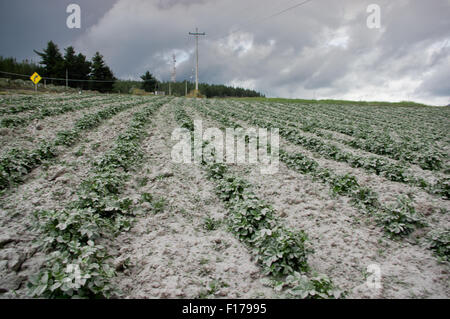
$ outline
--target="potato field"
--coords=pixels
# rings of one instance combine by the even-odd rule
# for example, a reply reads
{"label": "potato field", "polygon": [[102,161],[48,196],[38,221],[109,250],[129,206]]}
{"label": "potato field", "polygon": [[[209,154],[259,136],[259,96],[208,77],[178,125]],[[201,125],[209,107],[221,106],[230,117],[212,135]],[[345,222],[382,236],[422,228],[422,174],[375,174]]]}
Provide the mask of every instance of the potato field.
{"label": "potato field", "polygon": [[[450,298],[450,200],[450,107],[401,106],[353,103],[297,102],[257,99],[191,99],[182,97],[103,94],[17,94],[0,95],[0,298]],[[173,132],[177,127],[193,133],[196,120],[201,120],[204,128],[233,129],[263,128],[279,130],[279,167],[275,174],[262,174],[257,164],[212,163],[178,163],[172,160]]]}

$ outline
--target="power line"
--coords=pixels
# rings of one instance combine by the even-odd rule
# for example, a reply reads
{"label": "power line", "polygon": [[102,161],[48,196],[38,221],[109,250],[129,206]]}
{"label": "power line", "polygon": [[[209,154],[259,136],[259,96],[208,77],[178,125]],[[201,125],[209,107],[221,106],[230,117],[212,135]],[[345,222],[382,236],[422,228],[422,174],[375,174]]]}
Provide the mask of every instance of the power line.
{"label": "power line", "polygon": [[270,15],[262,18],[260,19],[254,19],[245,24],[241,27],[222,36],[210,38],[208,39],[212,41],[223,39],[233,34],[241,31],[245,28],[252,25],[263,22],[267,20],[275,17],[285,13],[288,11],[292,10],[313,1],[314,0],[306,0],[291,6],[287,8]]}
{"label": "power line", "polygon": [[[312,2],[314,0],[306,0],[291,6],[287,8],[260,19],[259,20],[256,18],[244,24],[239,28],[226,34],[222,36],[210,38],[207,40],[213,41],[228,37],[229,36],[238,32],[243,31],[247,27],[255,24],[260,23],[283,14],[289,11]],[[91,80],[93,79],[84,80],[76,79],[60,78],[42,77],[42,79],[49,80],[67,81],[78,82],[90,82],[109,83],[119,81],[130,81],[128,80],[119,80],[121,79],[113,80]],[[196,61],[197,59],[196,68],[196,88],[198,84],[198,35],[207,35],[204,33],[193,33],[189,32],[190,35],[196,35]],[[29,75],[20,74],[8,72],[0,71],[0,73],[18,76],[29,77]],[[146,82],[152,80],[144,80],[140,81],[130,80],[136,82]],[[185,44],[186,46],[189,39],[188,39]]]}
{"label": "power line", "polygon": [[[241,24],[241,27],[224,35],[215,37],[209,37],[205,38],[210,41],[212,41],[228,37],[230,35],[238,32],[243,30],[244,28],[257,23],[262,22],[269,19],[277,16],[301,6],[313,1],[314,0],[306,0],[274,13],[261,19],[255,18],[244,24]],[[189,44],[190,40],[188,36],[184,42],[183,48],[184,47],[188,47],[186,50],[191,52],[192,48]],[[192,70],[196,69],[196,59],[194,59],[194,69]],[[196,47],[193,50],[196,51]],[[192,77],[191,75],[191,79],[192,81]],[[292,2],[294,1],[289,1]]]}
{"label": "power line", "polygon": [[[255,8],[255,3],[253,3],[245,7],[241,7],[239,8],[233,7],[233,14],[235,14],[235,11],[242,12],[250,12],[254,13],[251,18],[246,21],[241,22],[234,25],[234,28],[239,29],[254,22],[256,22],[261,18],[261,14],[256,12],[253,12]],[[270,7],[270,10],[267,5],[264,5],[264,12],[271,12],[280,7],[280,1],[274,1]],[[299,1],[293,0],[286,1],[290,3]],[[256,0],[259,2],[262,0]],[[282,3],[281,6],[283,5]]]}

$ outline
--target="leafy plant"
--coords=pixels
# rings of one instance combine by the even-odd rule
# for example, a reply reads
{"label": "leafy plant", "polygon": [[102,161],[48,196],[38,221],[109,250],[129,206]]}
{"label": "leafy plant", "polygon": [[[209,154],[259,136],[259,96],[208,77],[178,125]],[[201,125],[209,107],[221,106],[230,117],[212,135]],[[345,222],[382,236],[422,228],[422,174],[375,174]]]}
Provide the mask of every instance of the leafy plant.
{"label": "leafy plant", "polygon": [[55,251],[51,253],[47,259],[46,267],[37,274],[31,277],[28,286],[30,292],[30,296],[34,297],[55,298],[107,298],[111,296],[113,289],[109,281],[115,275],[115,271],[106,261],[108,258],[103,247],[90,243],[90,245],[72,247],[72,252],[64,251]]}
{"label": "leafy plant", "polygon": [[285,294],[294,298],[309,299],[337,299],[344,298],[346,294],[345,292],[340,290],[335,287],[330,279],[325,274],[319,274],[309,278],[305,275],[295,271],[294,273],[286,277],[286,281],[281,283],[275,288],[278,290],[285,289]]}
{"label": "leafy plant", "polygon": [[377,214],[377,218],[378,222],[382,226],[389,236],[394,237],[405,236],[413,232],[416,228],[420,228],[425,226],[426,224],[421,214],[416,212],[414,207],[410,198],[406,197],[398,197],[396,205],[390,205],[382,211]]}
{"label": "leafy plant", "polygon": [[373,191],[369,188],[365,187],[361,187],[354,189],[351,194],[352,200],[357,206],[370,212],[376,211],[380,206],[380,204],[378,200],[378,195]]}
{"label": "leafy plant", "polygon": [[296,232],[289,231],[279,226],[271,229],[262,229],[258,231],[252,240],[252,242],[258,253],[257,256],[258,260],[263,266],[266,272],[274,276],[287,275],[295,271],[305,272],[309,269],[307,262],[307,255],[312,251],[304,246],[308,236],[302,231]]}
{"label": "leafy plant", "polygon": [[203,224],[203,228],[208,231],[213,231],[217,229],[220,226],[221,222],[210,217],[206,217],[204,220]]}
{"label": "leafy plant", "polygon": [[446,261],[450,261],[450,232],[449,228],[444,230],[435,230],[430,232],[427,237],[427,247],[434,251],[434,252],[441,260]]}
{"label": "leafy plant", "polygon": [[151,194],[147,193],[143,193],[141,196],[141,202],[146,202],[150,204],[150,208],[152,212],[156,214],[162,212],[164,209],[166,205],[166,203],[165,199],[161,197],[162,198],[155,199]]}
{"label": "leafy plant", "polygon": [[36,211],[34,214],[36,222],[34,226],[35,229],[42,233],[37,242],[42,249],[45,250],[66,249],[72,242],[85,244],[98,238],[101,234],[100,230],[102,222],[99,216],[93,213],[92,210],[87,209],[69,210],[58,211],[54,210],[46,211]]}
{"label": "leafy plant", "polygon": [[355,177],[348,174],[344,175],[336,175],[330,182],[331,189],[334,194],[348,194],[358,189],[359,185]]}

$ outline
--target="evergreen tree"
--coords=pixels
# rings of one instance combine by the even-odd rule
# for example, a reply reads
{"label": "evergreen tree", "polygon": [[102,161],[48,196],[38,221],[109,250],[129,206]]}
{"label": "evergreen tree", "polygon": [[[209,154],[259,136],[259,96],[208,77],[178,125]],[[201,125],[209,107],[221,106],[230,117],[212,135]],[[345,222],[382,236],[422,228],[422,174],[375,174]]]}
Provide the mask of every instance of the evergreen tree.
{"label": "evergreen tree", "polygon": [[[76,79],[78,78],[76,72],[77,74],[76,64],[77,56],[76,58],[74,47],[70,46],[65,49],[64,63],[64,67],[66,71],[67,69],[68,75],[68,77],[72,79]],[[69,81],[69,83],[68,83],[70,87],[75,87],[77,86],[77,82],[73,81]]]}
{"label": "evergreen tree", "polygon": [[152,92],[156,91],[157,86],[158,82],[148,70],[144,75],[141,76],[141,78],[144,82],[142,84],[142,89],[143,89],[147,92]]}
{"label": "evergreen tree", "polygon": [[[9,57],[11,58],[4,58],[0,56],[0,71],[25,75],[31,76],[35,72],[41,75],[45,74],[44,73],[44,68],[41,66],[27,60],[23,60],[22,62],[17,62],[15,58]],[[1,74],[0,72],[0,77],[12,78],[13,79],[20,79],[28,81],[28,78],[23,76],[19,76],[8,74]]]}
{"label": "evergreen tree", "polygon": [[91,71],[91,62],[86,60],[86,56],[82,55],[84,54],[79,53],[75,58],[75,66],[74,79],[85,80],[87,81],[79,82],[77,80],[76,87],[78,87],[84,89],[88,89],[89,87],[89,82],[88,82]]}
{"label": "evergreen tree", "polygon": [[[43,52],[39,52],[35,50],[33,51],[41,57],[40,64],[44,65],[44,72],[43,76],[47,77],[58,78],[64,78],[65,76],[64,60],[59,50],[57,45],[53,42],[49,41],[46,48]],[[56,84],[57,81],[53,81],[50,82]]]}
{"label": "evergreen tree", "polygon": [[116,80],[112,72],[108,66],[104,63],[103,56],[97,51],[92,60],[91,73],[90,79],[94,80],[103,81],[108,81],[106,82],[91,82],[89,87],[93,90],[96,90],[100,92],[108,92],[112,90],[115,79]]}

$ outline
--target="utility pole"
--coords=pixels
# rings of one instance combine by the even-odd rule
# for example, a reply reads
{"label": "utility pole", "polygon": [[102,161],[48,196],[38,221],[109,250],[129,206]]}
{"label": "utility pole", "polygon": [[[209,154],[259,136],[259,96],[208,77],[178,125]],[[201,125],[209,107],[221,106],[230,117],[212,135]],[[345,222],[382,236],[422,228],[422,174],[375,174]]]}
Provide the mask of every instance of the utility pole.
{"label": "utility pole", "polygon": [[198,30],[198,28],[196,28],[196,32],[192,33],[193,32],[189,32],[189,35],[194,35],[196,39],[196,80],[195,93],[196,97],[198,93],[198,56],[199,58],[198,51],[198,38],[199,36],[203,36],[207,35],[203,32],[204,33],[199,33]]}
{"label": "utility pole", "polygon": [[173,69],[172,70],[171,76],[171,80],[174,84],[176,81],[176,56],[174,53],[172,56]]}
{"label": "utility pole", "polygon": [[171,84],[172,81],[175,85],[176,79],[176,58],[175,54],[172,55],[173,69],[171,75],[171,82],[169,84],[169,95],[172,95]]}
{"label": "utility pole", "polygon": [[187,80],[185,80],[185,96],[187,96]]}
{"label": "utility pole", "polygon": [[68,70],[66,67],[66,91],[68,88]]}

